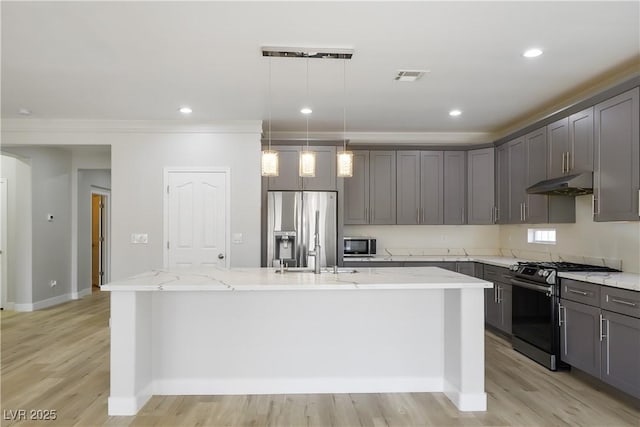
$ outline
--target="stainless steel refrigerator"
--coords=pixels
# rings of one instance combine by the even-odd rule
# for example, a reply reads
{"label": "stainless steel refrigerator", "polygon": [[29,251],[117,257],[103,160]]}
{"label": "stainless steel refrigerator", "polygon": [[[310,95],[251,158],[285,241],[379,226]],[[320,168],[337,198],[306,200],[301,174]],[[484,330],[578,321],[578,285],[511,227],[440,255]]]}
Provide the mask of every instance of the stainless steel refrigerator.
{"label": "stainless steel refrigerator", "polygon": [[267,233],[266,237],[268,266],[279,266],[281,260],[287,267],[315,267],[315,257],[309,257],[309,251],[314,251],[314,238],[316,227],[316,216],[318,220],[318,227],[320,250],[320,267],[324,267],[337,265],[337,192],[277,191],[268,191],[267,196]]}

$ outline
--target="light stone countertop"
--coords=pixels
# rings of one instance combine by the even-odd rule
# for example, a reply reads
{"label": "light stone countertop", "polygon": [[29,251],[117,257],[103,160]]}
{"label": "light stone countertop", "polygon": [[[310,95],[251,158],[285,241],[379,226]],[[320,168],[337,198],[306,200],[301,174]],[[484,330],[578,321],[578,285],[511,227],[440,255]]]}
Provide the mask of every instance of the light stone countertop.
{"label": "light stone countertop", "polygon": [[[395,256],[345,259],[345,262],[350,261],[368,261],[372,263],[388,261],[405,262],[415,261],[416,262],[444,262],[467,261],[477,262],[507,268],[511,265],[520,262],[524,262],[528,260],[510,257],[488,256],[477,255],[471,256],[460,256],[456,255],[452,256],[443,255],[441,256]],[[613,287],[631,290],[640,291],[640,274],[623,272],[617,273],[571,272],[562,272],[557,275],[562,278],[566,278]]]}
{"label": "light stone countertop", "polygon": [[640,291],[640,274],[628,273],[621,272],[617,273],[589,272],[561,272],[557,275],[562,278],[567,278],[575,280],[619,288],[637,291]]}
{"label": "light stone countertop", "polygon": [[346,272],[336,274],[329,272],[316,275],[311,272],[289,271],[282,274],[271,268],[239,268],[235,269],[207,268],[175,270],[155,270],[103,285],[101,289],[107,291],[262,291],[285,290],[346,290],[369,289],[448,289],[471,288],[492,288],[493,283],[435,267],[417,267],[413,268],[355,268],[356,273]]}

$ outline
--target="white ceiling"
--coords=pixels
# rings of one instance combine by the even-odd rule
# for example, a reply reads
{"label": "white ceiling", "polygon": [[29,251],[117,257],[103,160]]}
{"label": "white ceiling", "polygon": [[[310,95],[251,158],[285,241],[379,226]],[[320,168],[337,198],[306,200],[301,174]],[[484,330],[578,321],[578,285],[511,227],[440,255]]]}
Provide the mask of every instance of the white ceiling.
{"label": "white ceiling", "polygon": [[[310,132],[342,132],[344,107],[346,104],[348,132],[495,132],[571,90],[640,55],[640,1],[621,2],[279,2],[2,2],[2,118],[17,118],[20,107],[32,110],[31,118],[215,121],[264,119],[266,130],[270,99],[273,131],[305,132],[305,118],[298,112],[304,102],[307,59],[273,58],[271,85],[268,78],[269,59],[261,56],[260,46],[297,46],[354,48],[354,58],[346,63],[347,104],[343,98],[343,60],[309,59],[309,102],[314,110],[309,122]],[[393,81],[397,69],[430,69],[430,73],[414,84]],[[545,53],[535,60],[520,56],[528,47],[540,47]],[[182,105],[190,105],[195,112],[187,119],[176,111]],[[460,108],[464,113],[455,119],[447,116],[451,108]]]}

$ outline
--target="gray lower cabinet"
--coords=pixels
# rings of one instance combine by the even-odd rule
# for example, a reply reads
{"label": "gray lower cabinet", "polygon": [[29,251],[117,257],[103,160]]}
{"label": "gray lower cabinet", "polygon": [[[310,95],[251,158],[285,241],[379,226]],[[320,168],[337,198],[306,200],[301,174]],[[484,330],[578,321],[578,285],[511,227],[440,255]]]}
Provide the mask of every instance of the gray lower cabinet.
{"label": "gray lower cabinet", "polygon": [[561,359],[570,365],[604,381],[617,388],[640,399],[640,292],[598,285],[566,279],[562,279],[560,307],[561,343]]}
{"label": "gray lower cabinet", "polygon": [[404,267],[437,267],[452,271],[456,271],[456,262],[441,262],[433,261],[435,262],[425,261],[409,261],[404,263]]}
{"label": "gray lower cabinet", "polygon": [[396,155],[395,151],[354,151],[354,177],[344,179],[344,225],[359,224],[396,224]]}
{"label": "gray lower cabinet", "polygon": [[595,106],[594,114],[595,118],[595,135],[594,144],[595,148],[594,165],[594,221],[608,221],[639,220],[640,210],[639,202],[640,182],[640,89],[635,88],[624,93],[609,99]]}
{"label": "gray lower cabinet", "polygon": [[596,377],[600,376],[601,357],[600,326],[600,308],[567,300],[561,298],[561,326],[560,330],[561,344],[561,360],[575,367]]}
{"label": "gray lower cabinet", "polygon": [[603,310],[602,319],[605,325],[605,329],[602,344],[602,360],[601,377],[603,381],[640,399],[640,319]]}
{"label": "gray lower cabinet", "polygon": [[334,146],[315,146],[310,149],[316,153],[316,177],[301,178],[299,175],[299,155],[302,147],[297,146],[276,146],[272,148],[279,153],[279,175],[276,177],[268,177],[268,190],[290,190],[297,191],[301,190],[318,191],[336,191],[336,150]]}
{"label": "gray lower cabinet", "polygon": [[513,274],[507,268],[485,265],[483,275],[484,280],[493,282],[494,286],[492,289],[485,289],[485,323],[490,326],[503,332],[510,335],[512,332],[512,286],[506,283]]}
{"label": "gray lower cabinet", "polygon": [[457,225],[466,223],[466,188],[467,184],[466,176],[467,172],[466,159],[466,151],[444,151],[444,224],[448,224]]}
{"label": "gray lower cabinet", "polygon": [[496,210],[494,194],[495,192],[495,175],[494,171],[495,155],[494,148],[484,148],[486,149],[470,150],[467,155],[468,160],[467,189],[467,224],[494,224],[496,221]]}

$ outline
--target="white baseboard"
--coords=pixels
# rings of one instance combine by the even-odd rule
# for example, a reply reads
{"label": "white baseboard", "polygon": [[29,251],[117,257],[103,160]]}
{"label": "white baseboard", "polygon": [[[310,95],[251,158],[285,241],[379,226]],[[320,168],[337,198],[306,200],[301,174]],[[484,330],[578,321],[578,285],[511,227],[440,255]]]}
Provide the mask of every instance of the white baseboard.
{"label": "white baseboard", "polygon": [[4,310],[13,311],[15,310],[15,303],[13,302],[6,302],[3,308]]}
{"label": "white baseboard", "polygon": [[136,415],[137,413],[146,403],[152,396],[149,394],[142,394],[132,397],[108,397],[108,416],[127,416]]}
{"label": "white baseboard", "polygon": [[71,294],[65,294],[32,303],[14,303],[14,310],[20,312],[28,312],[37,310],[57,305],[71,300]]}
{"label": "white baseboard", "polygon": [[72,292],[71,297],[71,298],[75,300],[80,299],[86,296],[91,295],[92,291],[92,288],[85,288],[87,289],[83,289],[78,292]]}
{"label": "white baseboard", "polygon": [[461,411],[487,411],[487,396],[485,392],[468,393],[464,393],[453,387],[451,383],[445,380],[445,394],[450,401]]}
{"label": "white baseboard", "polygon": [[383,393],[406,392],[443,392],[443,379],[436,377],[407,378],[400,377],[398,378],[239,378],[222,379],[218,378],[196,379],[174,379],[156,380],[153,384],[153,395],[208,395],[281,394],[342,393]]}

